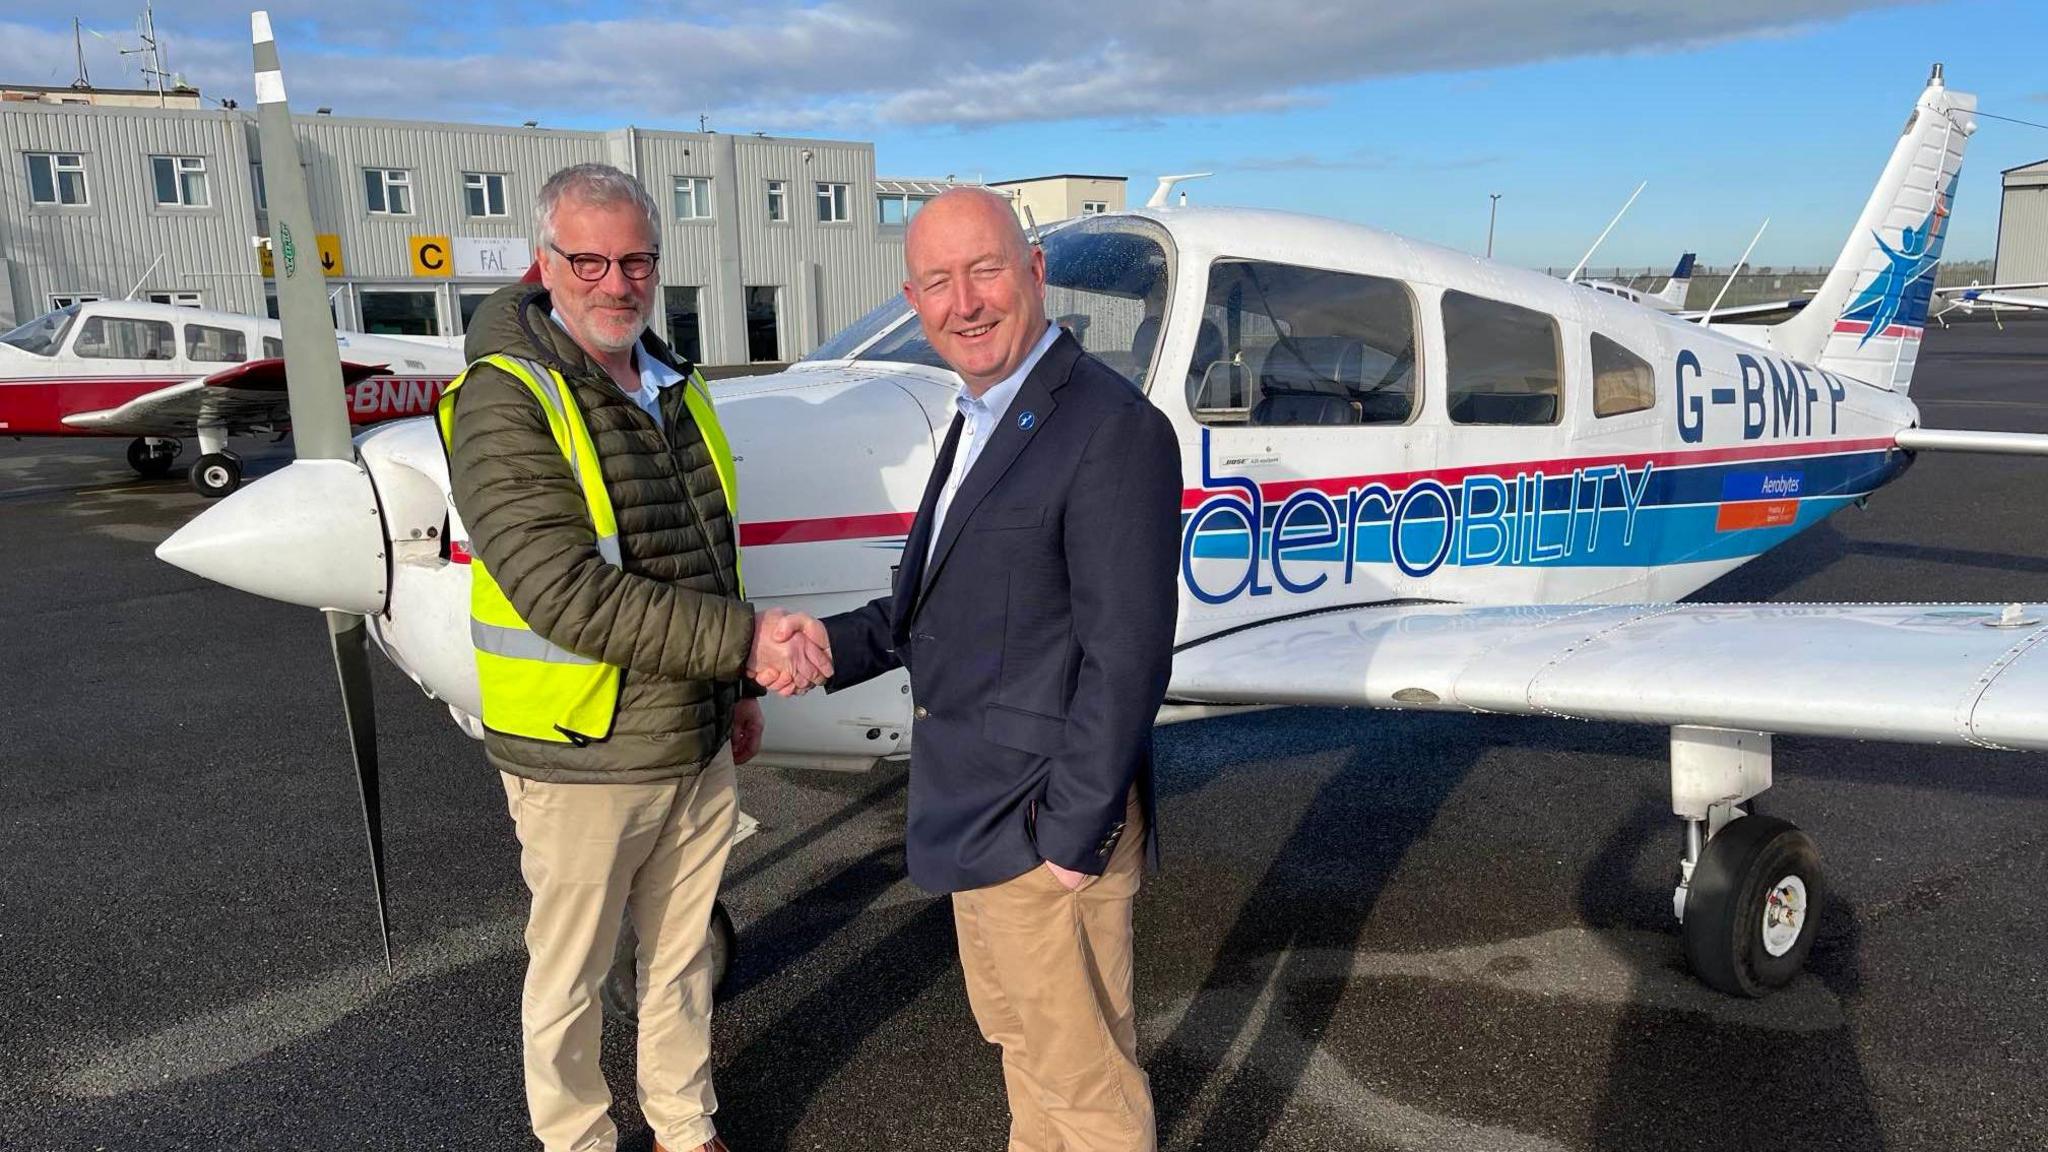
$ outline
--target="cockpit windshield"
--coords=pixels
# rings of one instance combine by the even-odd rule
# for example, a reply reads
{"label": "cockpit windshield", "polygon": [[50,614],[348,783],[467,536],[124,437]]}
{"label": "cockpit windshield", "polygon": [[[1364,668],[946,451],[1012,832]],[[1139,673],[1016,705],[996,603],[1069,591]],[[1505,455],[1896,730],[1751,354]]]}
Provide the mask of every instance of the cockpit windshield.
{"label": "cockpit windshield", "polygon": [[54,356],[61,345],[68,328],[78,313],[79,306],[74,304],[42,316],[0,336],[0,342],[40,356]]}
{"label": "cockpit windshield", "polygon": [[[1162,227],[1140,218],[1114,217],[1076,222],[1045,235],[1048,317],[1075,336],[1083,347],[1141,388],[1145,387],[1161,334],[1172,266],[1170,240]],[[871,325],[861,338],[886,329],[886,334],[855,356],[857,360],[911,363],[946,368],[906,305],[897,304],[894,313],[902,318],[892,330],[884,308],[871,313],[857,326]]]}

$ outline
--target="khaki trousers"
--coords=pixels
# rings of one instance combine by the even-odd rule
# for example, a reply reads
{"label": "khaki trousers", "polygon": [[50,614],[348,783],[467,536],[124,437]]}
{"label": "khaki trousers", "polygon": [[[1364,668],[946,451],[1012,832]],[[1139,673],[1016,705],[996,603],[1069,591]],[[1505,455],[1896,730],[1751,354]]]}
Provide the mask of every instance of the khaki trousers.
{"label": "khaki trousers", "polygon": [[522,999],[524,1078],[532,1126],[548,1152],[612,1152],[618,1133],[609,1115],[610,1093],[599,1063],[602,1014],[598,991],[612,963],[624,914],[631,914],[638,939],[639,1030],[636,1073],[640,1106],[664,1147],[683,1152],[712,1139],[717,1102],[709,1073],[713,971],[708,939],[712,909],[737,822],[735,768],[728,745],[694,778],[650,784],[554,784],[501,773],[521,848],[521,872],[533,897],[525,938],[529,959]]}
{"label": "khaki trousers", "polygon": [[1005,882],[952,895],[960,953],[971,1007],[984,1038],[1000,1047],[1011,1116],[1009,1152],[1155,1152],[1156,1128],[1148,1078],[1137,1061],[1133,991],[1133,902],[1142,875],[1145,834],[1141,808],[1133,797],[1122,836],[1102,877],[1077,892],[1070,892],[1043,866]]}

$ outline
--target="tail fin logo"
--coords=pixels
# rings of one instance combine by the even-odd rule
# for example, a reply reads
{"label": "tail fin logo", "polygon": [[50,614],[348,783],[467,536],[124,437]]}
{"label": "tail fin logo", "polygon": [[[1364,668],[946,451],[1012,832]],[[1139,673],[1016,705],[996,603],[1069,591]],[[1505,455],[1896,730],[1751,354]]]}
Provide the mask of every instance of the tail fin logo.
{"label": "tail fin logo", "polygon": [[1941,257],[1950,203],[1957,178],[1952,175],[1947,188],[1937,196],[1932,210],[1919,226],[1902,228],[1899,246],[1895,249],[1874,232],[1873,238],[1889,264],[1864,288],[1843,313],[1843,320],[1866,322],[1858,342],[1859,347],[1896,324],[1911,327],[1924,327],[1933,290],[1936,269]]}

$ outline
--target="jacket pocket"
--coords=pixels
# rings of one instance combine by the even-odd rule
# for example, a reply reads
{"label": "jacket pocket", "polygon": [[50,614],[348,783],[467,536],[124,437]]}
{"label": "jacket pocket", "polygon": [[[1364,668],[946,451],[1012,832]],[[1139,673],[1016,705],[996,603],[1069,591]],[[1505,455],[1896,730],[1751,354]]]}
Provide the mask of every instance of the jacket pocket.
{"label": "jacket pocket", "polygon": [[983,736],[992,742],[1012,749],[1047,757],[1057,756],[1064,751],[1066,723],[1064,719],[1044,715],[1000,704],[986,705],[984,713]]}
{"label": "jacket pocket", "polygon": [[972,520],[972,527],[977,530],[996,530],[1033,528],[1043,523],[1045,510],[1042,506],[1012,506],[978,510]]}

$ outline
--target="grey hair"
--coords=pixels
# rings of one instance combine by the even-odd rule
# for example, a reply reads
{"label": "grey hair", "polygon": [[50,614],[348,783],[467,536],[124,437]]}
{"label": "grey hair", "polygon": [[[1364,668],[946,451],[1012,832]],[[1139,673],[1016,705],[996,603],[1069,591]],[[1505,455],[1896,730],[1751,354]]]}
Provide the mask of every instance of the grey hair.
{"label": "grey hair", "polygon": [[543,185],[534,203],[534,226],[537,254],[547,249],[555,237],[555,215],[563,200],[572,200],[581,205],[600,208],[629,203],[638,208],[645,219],[651,235],[658,239],[661,233],[659,210],[653,198],[635,177],[611,165],[599,163],[583,163],[557,171]]}

